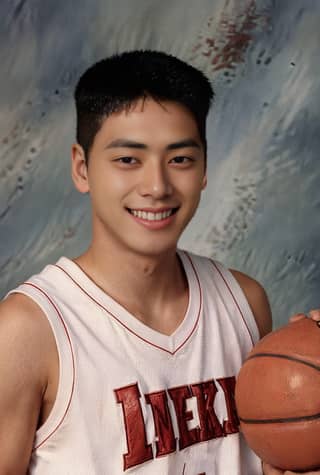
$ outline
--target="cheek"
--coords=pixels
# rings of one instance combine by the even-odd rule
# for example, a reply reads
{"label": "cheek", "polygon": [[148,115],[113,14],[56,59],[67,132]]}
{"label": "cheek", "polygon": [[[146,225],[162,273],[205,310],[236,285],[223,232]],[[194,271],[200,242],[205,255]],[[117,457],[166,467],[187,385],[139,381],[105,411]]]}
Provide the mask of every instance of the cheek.
{"label": "cheek", "polygon": [[133,174],[124,172],[124,173],[113,174],[109,176],[109,180],[108,181],[110,185],[110,186],[114,192],[121,193],[127,192],[131,190],[135,185],[136,180],[134,178]]}
{"label": "cheek", "polygon": [[93,171],[89,178],[91,192],[97,194],[102,194],[112,196],[112,195],[121,197],[121,195],[129,192],[134,186],[134,177],[129,174],[124,172],[120,173],[114,170],[110,167],[111,168],[105,169],[100,168]]}
{"label": "cheek", "polygon": [[181,180],[181,181],[178,185],[178,186],[182,193],[184,193],[186,197],[190,197],[190,199],[194,200],[198,198],[201,194],[203,187],[203,183],[204,179],[202,173],[198,173]]}

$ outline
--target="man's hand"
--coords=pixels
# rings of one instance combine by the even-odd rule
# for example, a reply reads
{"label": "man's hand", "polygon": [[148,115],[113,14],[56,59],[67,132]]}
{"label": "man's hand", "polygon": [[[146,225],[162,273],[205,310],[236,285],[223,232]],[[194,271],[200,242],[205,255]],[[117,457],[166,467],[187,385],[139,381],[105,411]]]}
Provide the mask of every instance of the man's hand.
{"label": "man's hand", "polygon": [[[320,321],[320,309],[314,309],[308,312],[309,317],[316,321]],[[307,317],[308,316],[302,313],[298,313],[290,317],[289,321],[292,322],[302,319]]]}
{"label": "man's hand", "polygon": [[[264,463],[263,464],[263,474],[266,475],[301,475],[302,472],[283,471],[275,468],[268,464]],[[303,471],[304,475],[318,475],[320,474],[320,470],[316,470],[318,471],[312,471],[304,472]]]}

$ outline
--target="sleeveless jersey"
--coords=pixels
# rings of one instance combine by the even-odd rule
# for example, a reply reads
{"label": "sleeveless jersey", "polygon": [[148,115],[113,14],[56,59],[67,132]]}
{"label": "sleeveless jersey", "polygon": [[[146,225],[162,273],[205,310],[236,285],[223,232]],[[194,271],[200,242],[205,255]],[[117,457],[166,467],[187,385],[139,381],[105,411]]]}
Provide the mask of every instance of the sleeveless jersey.
{"label": "sleeveless jersey", "polygon": [[248,448],[240,435],[234,401],[235,378],[245,357],[258,337],[257,326],[245,296],[232,274],[219,263],[205,258],[178,251],[189,285],[189,303],[184,319],[174,333],[168,336],[154,330],[137,319],[118,303],[104,292],[72,261],[64,257],[11,292],[20,292],[30,297],[41,307],[51,326],[57,345],[60,369],[57,396],[49,417],[36,433],[29,471],[30,475],[204,475],[258,475],[262,473],[260,461]]}

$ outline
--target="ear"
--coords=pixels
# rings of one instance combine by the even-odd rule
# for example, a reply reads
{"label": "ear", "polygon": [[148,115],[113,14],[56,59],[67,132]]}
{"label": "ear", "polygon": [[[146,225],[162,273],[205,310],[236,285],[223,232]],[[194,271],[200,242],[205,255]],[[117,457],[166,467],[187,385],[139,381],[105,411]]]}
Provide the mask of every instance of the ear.
{"label": "ear", "polygon": [[89,192],[88,173],[87,167],[84,150],[78,143],[72,145],[71,154],[71,173],[73,182],[77,190],[81,193],[85,193]]}
{"label": "ear", "polygon": [[204,190],[206,188],[207,184],[207,175],[205,172],[205,174],[202,181],[202,190]]}

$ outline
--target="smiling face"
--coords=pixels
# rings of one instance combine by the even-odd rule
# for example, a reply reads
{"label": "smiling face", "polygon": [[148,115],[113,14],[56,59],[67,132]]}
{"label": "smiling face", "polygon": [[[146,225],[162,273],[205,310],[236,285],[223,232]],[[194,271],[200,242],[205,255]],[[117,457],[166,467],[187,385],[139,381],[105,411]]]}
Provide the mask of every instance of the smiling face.
{"label": "smiling face", "polygon": [[191,113],[182,105],[172,102],[159,103],[149,98],[144,101],[140,100],[128,111],[123,111],[110,115],[103,123],[93,142],[87,167],[82,147],[74,145],[72,151],[72,174],[75,185],[80,192],[89,192],[91,197],[93,220],[93,245],[97,242],[102,243],[109,252],[118,249],[129,251],[137,254],[155,256],[176,248],[178,239],[195,212],[199,202],[201,193],[206,184],[204,152],[196,123]]}

